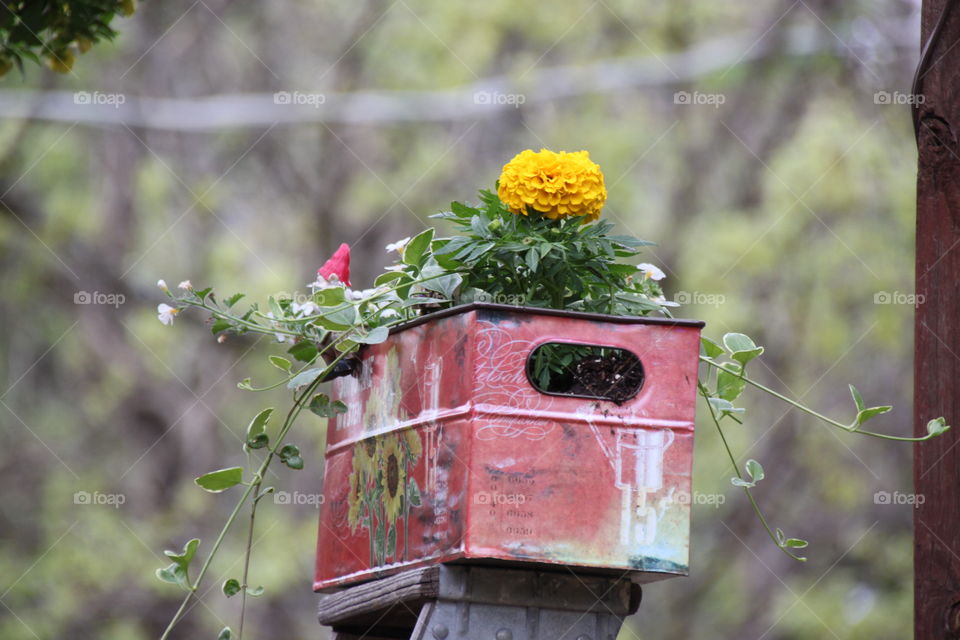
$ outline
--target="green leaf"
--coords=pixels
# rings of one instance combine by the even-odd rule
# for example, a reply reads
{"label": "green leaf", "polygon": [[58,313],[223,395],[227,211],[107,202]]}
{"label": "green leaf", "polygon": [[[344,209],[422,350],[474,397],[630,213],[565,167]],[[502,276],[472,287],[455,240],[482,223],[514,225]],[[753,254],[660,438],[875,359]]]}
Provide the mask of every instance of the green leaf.
{"label": "green leaf", "polygon": [[478,209],[471,207],[460,202],[455,201],[451,203],[451,212],[462,218],[470,218],[478,213],[479,213]]}
{"label": "green leaf", "polygon": [[232,324],[226,320],[220,319],[216,319],[211,326],[211,333],[215,335],[220,332],[231,328]]}
{"label": "green leaf", "polygon": [[225,596],[229,598],[235,595],[241,591],[241,586],[238,580],[234,578],[230,578],[225,581],[222,586],[222,590]]}
{"label": "green leaf", "polygon": [[186,575],[182,568],[178,564],[174,563],[166,567],[156,569],[155,574],[157,578],[164,582],[177,585],[187,589],[189,588]]}
{"label": "green leaf", "polygon": [[946,424],[944,417],[940,417],[929,421],[927,424],[927,433],[934,436],[939,436],[949,430],[950,426]]}
{"label": "green leaf", "polygon": [[[251,421],[248,426],[246,434],[246,442],[249,447],[255,449],[260,448],[265,445],[268,440],[265,431],[266,426],[275,408],[268,408],[259,412]],[[258,443],[263,442],[263,444]]]}
{"label": "green leaf", "polygon": [[[434,255],[436,256],[452,254],[460,250],[475,241],[471,238],[463,236],[456,236],[448,240],[443,241],[443,245],[434,249]],[[437,243],[435,242],[433,247],[437,247]]]}
{"label": "green leaf", "polygon": [[233,636],[231,629],[229,627],[225,627],[219,632],[217,640],[232,640]]}
{"label": "green leaf", "polygon": [[732,477],[731,482],[734,486],[746,488],[750,488],[754,487],[756,483],[744,480],[738,477]]}
{"label": "green leaf", "polygon": [[189,568],[189,566],[193,559],[200,543],[199,538],[193,538],[187,542],[179,553],[169,550],[165,550],[164,554],[185,570]]}
{"label": "green leaf", "polygon": [[231,296],[224,301],[224,303],[228,308],[232,307],[243,298],[245,297],[245,293],[236,293]]}
{"label": "green leaf", "polygon": [[351,304],[347,304],[332,310],[327,311],[317,319],[316,323],[326,328],[335,331],[344,331],[352,327],[358,323],[359,318],[357,308]]}
{"label": "green leaf", "polygon": [[324,307],[334,307],[343,304],[346,300],[346,295],[345,288],[341,286],[334,286],[321,289],[316,292],[313,297],[313,301],[319,306]]}
{"label": "green leaf", "polygon": [[452,298],[457,288],[463,282],[463,277],[458,273],[450,273],[449,275],[432,277],[430,280],[421,281],[420,285],[422,288],[442,294],[446,298]]}
{"label": "green leaf", "polygon": [[783,542],[783,546],[788,548],[799,549],[806,548],[808,545],[808,541],[802,539],[794,538],[788,538]]}
{"label": "green leaf", "polygon": [[880,406],[876,407],[872,407],[858,412],[856,419],[856,424],[858,427],[874,417],[887,413],[892,410],[892,406]]}
{"label": "green leaf", "polygon": [[737,399],[742,393],[746,386],[746,382],[741,374],[742,370],[742,366],[732,363],[727,363],[724,368],[718,371],[717,378],[717,395],[721,398],[731,402]]}
{"label": "green leaf", "polygon": [[295,343],[287,352],[298,361],[305,362],[310,362],[314,360],[318,353],[317,346],[312,342],[307,340],[303,340]]}
{"label": "green leaf", "polygon": [[286,444],[281,449],[278,454],[285,465],[292,469],[298,470],[303,468],[304,464],[299,448],[295,445],[291,444]]}
{"label": "green leaf", "polygon": [[285,313],[283,309],[277,300],[271,295],[268,299],[268,305],[272,314],[274,320],[284,320]]}
{"label": "green leaf", "polygon": [[722,347],[708,338],[701,337],[701,341],[705,354],[709,358],[715,358],[721,356],[725,353]]}
{"label": "green leaf", "polygon": [[312,368],[301,372],[295,376],[288,382],[287,387],[289,389],[296,389],[313,383],[323,372],[323,370],[319,368]]}
{"label": "green leaf", "polygon": [[733,359],[739,362],[743,366],[753,359],[759,356],[764,352],[764,348],[756,346],[751,338],[741,333],[729,333],[724,335],[723,342]]}
{"label": "green leaf", "polygon": [[858,413],[866,409],[866,407],[862,399],[861,395],[855,387],[850,383],[849,388],[857,409]]}
{"label": "green leaf", "polygon": [[387,271],[378,276],[374,281],[374,285],[377,287],[388,285],[394,281],[408,276],[404,272],[398,271]]}
{"label": "green leaf", "polygon": [[387,340],[389,336],[389,328],[380,326],[372,328],[366,334],[354,333],[351,334],[350,339],[355,342],[365,344],[379,344]]}
{"label": "green leaf", "polygon": [[410,240],[404,248],[402,258],[403,263],[419,267],[423,265],[426,256],[433,240],[434,232],[434,228],[428,228]]}
{"label": "green leaf", "polygon": [[288,372],[290,371],[292,364],[289,360],[280,356],[272,355],[269,358],[269,362],[274,366],[283,371]]}
{"label": "green leaf", "polygon": [[174,562],[166,567],[157,569],[155,573],[158,579],[165,582],[178,585],[186,589],[190,588],[188,577],[188,572],[190,564],[195,556],[200,540],[195,538],[187,542],[181,552],[177,552],[165,549],[164,554]]}
{"label": "green leaf", "polygon": [[525,257],[525,262],[532,272],[536,272],[537,268],[539,265],[539,252],[536,248],[532,248],[526,252]]}
{"label": "green leaf", "polygon": [[214,471],[203,475],[195,479],[196,484],[205,490],[212,493],[218,493],[242,483],[243,467],[231,467]]}
{"label": "green leaf", "polygon": [[311,400],[309,408],[312,412],[319,416],[328,418],[347,412],[347,407],[342,401],[331,401],[329,397],[325,394],[316,394]]}
{"label": "green leaf", "polygon": [[755,483],[763,480],[765,476],[763,468],[759,462],[753,459],[749,459],[745,466],[747,472],[753,481]]}
{"label": "green leaf", "polygon": [[269,445],[269,436],[265,433],[261,433],[245,441],[245,447],[254,450],[260,449]]}

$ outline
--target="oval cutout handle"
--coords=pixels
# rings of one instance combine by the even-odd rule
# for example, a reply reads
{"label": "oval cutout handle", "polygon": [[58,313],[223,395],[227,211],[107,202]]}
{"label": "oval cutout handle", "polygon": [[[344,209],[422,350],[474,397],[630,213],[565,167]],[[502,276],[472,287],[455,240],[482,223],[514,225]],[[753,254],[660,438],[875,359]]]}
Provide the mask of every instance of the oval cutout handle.
{"label": "oval cutout handle", "polygon": [[560,342],[546,342],[534,348],[527,357],[526,374],[531,385],[539,392],[551,395],[606,400],[621,404],[635,397],[639,392],[645,380],[644,368],[639,358],[631,351],[618,347]]}

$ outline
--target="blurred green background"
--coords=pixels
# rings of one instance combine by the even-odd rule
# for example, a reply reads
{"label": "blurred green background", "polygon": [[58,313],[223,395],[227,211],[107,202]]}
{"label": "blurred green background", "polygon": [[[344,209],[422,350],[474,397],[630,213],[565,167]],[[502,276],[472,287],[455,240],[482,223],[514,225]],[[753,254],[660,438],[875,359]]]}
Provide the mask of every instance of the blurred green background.
{"label": "blurred green background", "polygon": [[[767,383],[845,420],[852,416],[846,382],[856,382],[868,403],[896,405],[877,428],[904,436],[910,429],[915,151],[907,105],[901,104],[918,54],[919,1],[812,0],[747,2],[587,0],[537,6],[505,1],[267,2],[145,1],[133,17],[114,22],[122,35],[89,51],[64,77],[31,65],[25,78],[12,71],[0,85],[0,259],[3,263],[0,345],[3,498],[0,507],[0,638],[156,638],[178,604],[178,592],[154,578],[164,548],[178,548],[194,534],[209,543],[233,500],[200,492],[191,479],[210,469],[241,463],[240,435],[257,409],[287,401],[282,393],[261,398],[235,389],[242,377],[269,380],[269,341],[244,338],[217,344],[198,314],[184,314],[171,329],[156,321],[157,279],[247,292],[253,299],[300,289],[340,241],[354,246],[353,283],[364,287],[389,259],[383,245],[430,225],[426,216],[495,182],[501,166],[523,148],[587,149],[607,174],[608,215],[623,231],[659,243],[646,257],[666,270],[668,297],[694,302],[679,315],[706,319],[708,337],[740,329],[768,348],[755,374]],[[725,495],[723,505],[695,505],[690,577],[652,584],[619,638],[892,639],[910,638],[912,602],[911,507],[877,503],[875,492],[910,492],[910,447],[848,437],[749,392],[750,409],[744,427],[728,428],[739,455],[763,461],[768,477],[756,492],[776,526],[811,541],[808,564],[791,562],[770,543],[737,489],[710,422],[698,423],[694,482],[699,493]],[[259,520],[251,580],[268,591],[248,608],[250,638],[321,638],[311,586],[317,508],[265,501]],[[218,593],[221,578],[239,575],[242,543],[239,528],[175,638],[210,638],[237,618],[239,603]],[[322,474],[324,423],[311,415],[296,428],[308,465],[302,473],[280,470],[270,482],[289,492],[316,493]]]}

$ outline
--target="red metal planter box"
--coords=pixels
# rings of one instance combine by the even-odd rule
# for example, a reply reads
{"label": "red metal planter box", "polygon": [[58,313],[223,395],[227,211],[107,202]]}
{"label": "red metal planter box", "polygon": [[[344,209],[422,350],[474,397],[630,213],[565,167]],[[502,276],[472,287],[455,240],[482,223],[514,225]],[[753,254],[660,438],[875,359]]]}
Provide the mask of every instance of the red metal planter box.
{"label": "red metal planter box", "polygon": [[[321,590],[376,578],[409,567],[452,560],[577,566],[632,572],[638,582],[687,573],[690,490],[700,322],[653,318],[630,318],[474,303],[433,314],[395,330],[386,342],[364,349],[356,374],[334,381],[334,396],[348,405],[348,412],[330,420],[314,589]],[[610,401],[539,392],[526,377],[527,360],[534,349],[551,341],[628,349],[640,359],[646,377],[636,396],[618,405]]]}

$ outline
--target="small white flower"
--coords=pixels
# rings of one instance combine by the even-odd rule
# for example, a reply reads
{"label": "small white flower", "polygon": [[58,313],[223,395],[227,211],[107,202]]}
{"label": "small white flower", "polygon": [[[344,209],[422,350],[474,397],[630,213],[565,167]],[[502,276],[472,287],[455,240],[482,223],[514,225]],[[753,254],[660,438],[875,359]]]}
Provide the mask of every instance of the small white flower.
{"label": "small white flower", "polygon": [[175,317],[180,311],[180,309],[162,303],[157,306],[158,318],[162,324],[169,326],[172,325]]}
{"label": "small white flower", "polygon": [[295,302],[291,304],[291,310],[297,317],[301,317],[315,314],[320,309],[317,305],[311,301],[307,301],[302,304]]}
{"label": "small white flower", "polygon": [[167,285],[163,279],[159,279],[157,283],[158,287],[165,292],[169,292],[168,286]]}
{"label": "small white flower", "polygon": [[404,249],[409,242],[411,238],[407,237],[396,242],[388,244],[386,247],[386,252],[395,252],[399,253],[402,257]]}
{"label": "small white flower", "polygon": [[330,279],[327,279],[318,274],[316,281],[307,285],[313,292],[325,289],[344,286],[336,274],[331,274]]}
{"label": "small white flower", "polygon": [[347,288],[346,291],[346,298],[349,300],[363,300],[374,296],[378,294],[379,290],[375,288],[360,290],[355,290]]}
{"label": "small white flower", "polygon": [[225,343],[227,336],[223,334],[222,334],[217,337],[217,342],[221,344]]}
{"label": "small white flower", "polygon": [[659,268],[654,265],[647,263],[643,263],[636,266],[643,274],[645,279],[650,279],[657,281],[664,279],[666,277],[664,272]]}
{"label": "small white flower", "polygon": [[400,314],[396,309],[392,308],[388,308],[383,311],[380,318],[391,318],[396,317]]}
{"label": "small white flower", "polygon": [[183,290],[190,290],[194,289],[192,283],[188,280],[183,280],[185,281],[180,282],[178,286],[178,288],[182,289]]}

